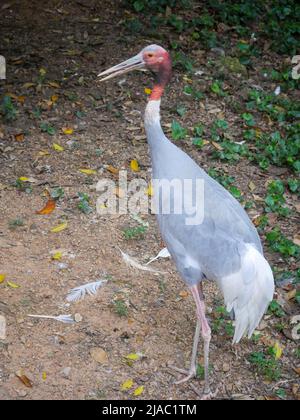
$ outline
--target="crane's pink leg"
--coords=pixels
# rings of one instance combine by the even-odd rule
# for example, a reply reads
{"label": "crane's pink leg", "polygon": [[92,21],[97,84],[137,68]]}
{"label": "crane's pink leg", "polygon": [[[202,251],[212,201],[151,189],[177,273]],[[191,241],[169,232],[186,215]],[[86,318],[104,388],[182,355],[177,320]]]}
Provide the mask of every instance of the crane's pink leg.
{"label": "crane's pink leg", "polygon": [[209,348],[211,337],[211,330],[207,321],[205,314],[205,308],[203,291],[202,286],[202,282],[198,285],[192,286],[190,289],[194,299],[196,305],[197,323],[194,339],[191,364],[188,373],[184,370],[172,367],[175,370],[181,373],[188,374],[184,378],[176,382],[176,384],[182,383],[187,381],[196,375],[196,360],[198,344],[199,342],[200,330],[204,341],[204,377],[205,381],[204,394],[209,396],[210,392],[209,379]]}
{"label": "crane's pink leg", "polygon": [[211,338],[211,330],[205,315],[205,307],[202,289],[202,285],[200,282],[200,286],[192,286],[191,291],[195,301],[196,305],[196,311],[198,320],[201,325],[201,329],[202,337],[204,341],[204,378],[205,382],[204,393],[209,395],[210,391],[209,380],[209,349]]}

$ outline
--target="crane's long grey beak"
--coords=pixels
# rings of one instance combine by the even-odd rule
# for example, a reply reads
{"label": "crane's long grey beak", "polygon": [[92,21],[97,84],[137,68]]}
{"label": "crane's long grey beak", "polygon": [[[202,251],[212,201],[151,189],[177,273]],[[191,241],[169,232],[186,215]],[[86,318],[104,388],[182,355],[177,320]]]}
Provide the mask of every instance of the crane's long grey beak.
{"label": "crane's long grey beak", "polygon": [[140,54],[139,54],[121,63],[106,70],[98,75],[98,76],[103,78],[99,81],[101,82],[120,75],[129,72],[133,70],[140,70],[144,68],[145,66],[142,55]]}

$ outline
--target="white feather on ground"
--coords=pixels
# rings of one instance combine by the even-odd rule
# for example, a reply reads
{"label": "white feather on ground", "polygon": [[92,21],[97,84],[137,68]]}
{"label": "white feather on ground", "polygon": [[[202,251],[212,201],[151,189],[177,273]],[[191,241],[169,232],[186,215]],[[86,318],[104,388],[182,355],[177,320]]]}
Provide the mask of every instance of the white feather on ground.
{"label": "white feather on ground", "polygon": [[125,253],[119,248],[120,251],[124,261],[127,265],[131,267],[139,270],[146,271],[154,273],[163,274],[163,272],[156,270],[153,269],[149,267],[142,265],[136,260]]}
{"label": "white feather on ground", "polygon": [[61,315],[57,316],[43,315],[35,315],[29,314],[28,317],[44,319],[50,319],[65,323],[71,324],[75,323],[75,321],[72,316],[73,315]]}
{"label": "white feather on ground", "polygon": [[86,294],[93,295],[95,295],[100,287],[108,281],[107,280],[102,280],[104,279],[89,283],[79,286],[70,290],[66,298],[68,302],[77,302],[85,298]]}
{"label": "white feather on ground", "polygon": [[157,255],[148,262],[147,261],[146,266],[150,264],[160,258],[169,258],[171,256],[167,248],[163,248]]}

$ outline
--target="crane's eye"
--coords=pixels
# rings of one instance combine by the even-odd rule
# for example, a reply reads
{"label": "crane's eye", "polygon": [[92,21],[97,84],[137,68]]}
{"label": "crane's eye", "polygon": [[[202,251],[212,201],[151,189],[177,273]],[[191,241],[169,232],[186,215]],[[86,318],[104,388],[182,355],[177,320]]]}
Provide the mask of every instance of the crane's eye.
{"label": "crane's eye", "polygon": [[146,55],[150,58],[151,58],[155,55],[153,53],[149,53]]}

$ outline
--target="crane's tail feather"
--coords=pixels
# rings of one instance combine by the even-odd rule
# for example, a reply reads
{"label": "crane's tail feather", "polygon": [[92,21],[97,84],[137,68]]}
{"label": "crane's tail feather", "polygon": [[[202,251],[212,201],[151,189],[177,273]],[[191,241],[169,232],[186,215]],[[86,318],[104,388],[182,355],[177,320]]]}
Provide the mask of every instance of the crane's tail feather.
{"label": "crane's tail feather", "polygon": [[246,333],[249,339],[255,330],[268,307],[269,304],[273,297],[274,291],[274,280],[272,271],[268,263],[262,254],[252,245],[247,245],[247,250],[242,259],[242,265],[240,271],[228,276],[222,278],[219,284],[224,296],[225,303],[229,312],[234,310],[236,322],[233,343],[238,343]]}

